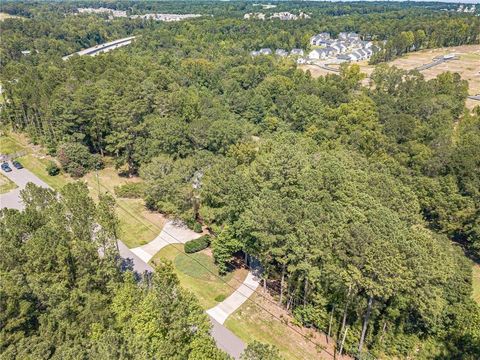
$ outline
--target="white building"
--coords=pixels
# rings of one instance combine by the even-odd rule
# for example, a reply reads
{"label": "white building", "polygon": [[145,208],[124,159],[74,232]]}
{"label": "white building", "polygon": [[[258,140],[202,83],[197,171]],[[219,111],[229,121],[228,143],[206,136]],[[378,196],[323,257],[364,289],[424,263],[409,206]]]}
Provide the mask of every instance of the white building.
{"label": "white building", "polygon": [[265,20],[265,14],[263,13],[247,13],[244,15],[244,19],[254,19]]}
{"label": "white building", "polygon": [[290,53],[291,56],[302,56],[304,55],[304,51],[301,49],[295,48],[291,50]]}
{"label": "white building", "polygon": [[317,60],[322,60],[327,58],[328,56],[328,52],[324,49],[315,49],[308,54],[308,58],[310,59]]}

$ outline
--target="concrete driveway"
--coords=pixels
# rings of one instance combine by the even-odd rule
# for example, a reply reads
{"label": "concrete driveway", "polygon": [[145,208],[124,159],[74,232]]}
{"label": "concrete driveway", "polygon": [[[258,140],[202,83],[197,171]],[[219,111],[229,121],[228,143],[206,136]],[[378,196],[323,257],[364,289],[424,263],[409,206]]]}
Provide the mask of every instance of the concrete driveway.
{"label": "concrete driveway", "polygon": [[[122,241],[118,240],[118,244],[120,256],[132,265],[135,272],[142,274],[146,271],[152,272],[155,270],[147,263],[153,256],[157,252],[166,245],[175,242],[174,240],[178,238],[177,242],[184,242],[202,236],[184,227],[176,224],[170,221],[166,225],[161,233],[151,242],[141,247],[133,249],[129,249]],[[52,188],[28,170],[24,169],[19,170],[14,169],[9,173],[4,173],[4,175],[17,184],[18,188],[0,196],[0,208],[12,208],[22,210],[24,206],[20,198],[20,191],[30,182],[45,188]],[[239,359],[241,354],[245,348],[245,343],[229,330],[210,316],[209,317],[212,324],[212,329],[211,333],[218,347],[236,359]]]}

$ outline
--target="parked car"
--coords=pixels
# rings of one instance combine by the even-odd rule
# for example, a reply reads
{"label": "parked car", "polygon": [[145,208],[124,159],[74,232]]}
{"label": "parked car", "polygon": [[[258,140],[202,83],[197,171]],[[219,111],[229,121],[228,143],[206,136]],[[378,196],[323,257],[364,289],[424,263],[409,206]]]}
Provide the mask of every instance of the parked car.
{"label": "parked car", "polygon": [[11,172],[12,170],[8,164],[9,163],[3,162],[5,163],[2,163],[1,167],[3,171],[7,172]]}
{"label": "parked car", "polygon": [[23,169],[23,167],[21,163],[15,160],[12,161],[13,166],[17,169]]}

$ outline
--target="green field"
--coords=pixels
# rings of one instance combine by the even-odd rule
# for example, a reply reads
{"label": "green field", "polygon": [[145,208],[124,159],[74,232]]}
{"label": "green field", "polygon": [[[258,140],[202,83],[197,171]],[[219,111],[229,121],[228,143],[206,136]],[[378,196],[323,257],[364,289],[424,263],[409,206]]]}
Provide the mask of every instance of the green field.
{"label": "green field", "polygon": [[230,295],[241,284],[245,278],[247,273],[246,269],[238,269],[222,277],[218,278],[218,270],[211,255],[206,250],[197,253],[186,255],[183,251],[183,245],[181,244],[167,246],[157,253],[151,261],[153,265],[161,263],[162,260],[167,260],[173,263],[175,272],[179,279],[182,286],[195,294],[199,301],[201,306],[205,309],[213,307]]}
{"label": "green field", "polygon": [[[291,318],[284,310],[279,308],[271,302],[266,300],[259,292],[250,298],[251,301],[247,301],[232,315],[225,321],[225,326],[247,343],[255,340],[277,346],[281,354],[285,359],[292,360],[320,359],[324,358],[314,343],[319,343],[323,345],[325,337],[320,334],[297,327],[291,323]],[[305,337],[310,338],[312,342],[305,339]],[[289,323],[290,327],[286,325]]]}

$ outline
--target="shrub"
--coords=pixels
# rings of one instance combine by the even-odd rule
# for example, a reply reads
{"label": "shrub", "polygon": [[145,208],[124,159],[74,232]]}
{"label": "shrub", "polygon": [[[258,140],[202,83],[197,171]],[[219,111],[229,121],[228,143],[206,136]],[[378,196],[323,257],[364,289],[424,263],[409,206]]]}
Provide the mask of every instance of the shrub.
{"label": "shrub", "polygon": [[55,176],[59,174],[60,173],[60,169],[57,164],[53,161],[50,161],[46,167],[46,169],[47,173],[51,176]]}
{"label": "shrub", "polygon": [[122,185],[119,186],[115,186],[114,191],[116,195],[116,196],[124,198],[143,198],[145,191],[145,184],[143,183],[130,183]]}
{"label": "shrub", "polygon": [[226,299],[226,295],[224,294],[220,294],[216,296],[214,300],[218,302],[221,302],[225,300]]}
{"label": "shrub", "polygon": [[193,231],[197,233],[201,233],[203,230],[201,224],[197,222],[196,221],[193,227]]}
{"label": "shrub", "polygon": [[185,243],[184,248],[185,252],[188,253],[194,253],[202,250],[206,248],[210,245],[210,237],[209,235],[205,235],[197,239],[191,240]]}

